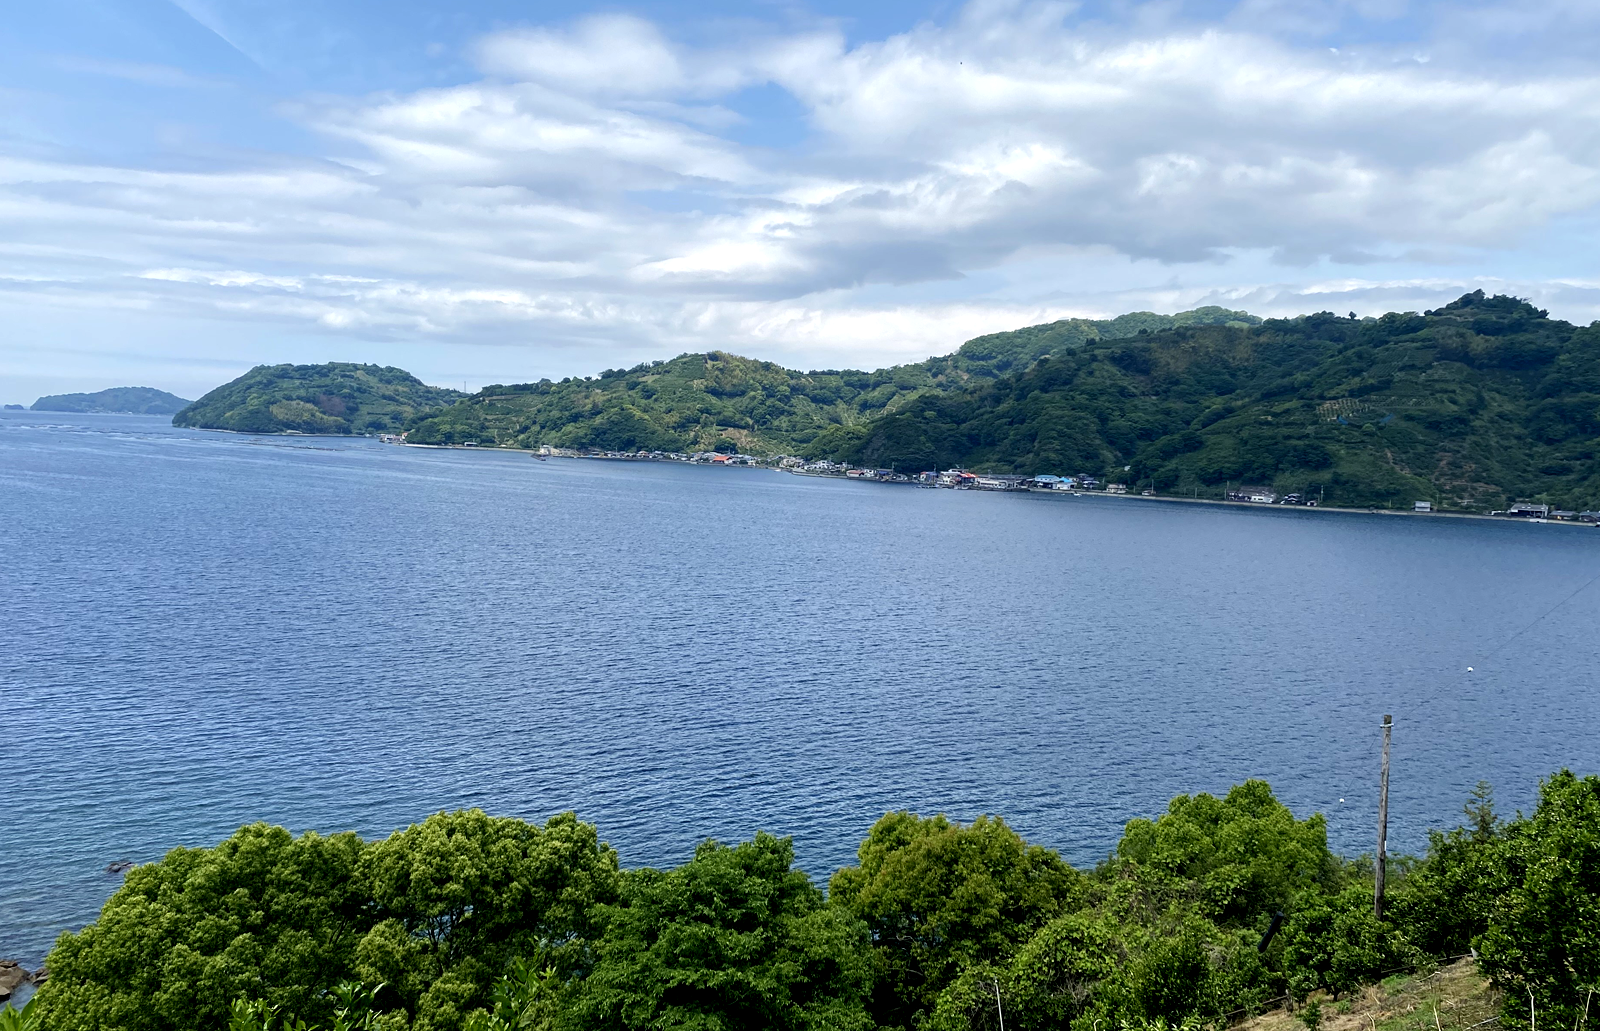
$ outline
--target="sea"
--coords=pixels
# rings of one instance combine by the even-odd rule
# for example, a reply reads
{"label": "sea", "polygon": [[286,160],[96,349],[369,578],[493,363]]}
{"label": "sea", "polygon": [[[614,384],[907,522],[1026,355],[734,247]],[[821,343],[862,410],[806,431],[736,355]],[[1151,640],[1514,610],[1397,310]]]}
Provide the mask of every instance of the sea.
{"label": "sea", "polygon": [[1503,812],[1532,808],[1541,776],[1600,768],[1600,531],[1569,525],[1181,503],[1129,498],[913,489],[756,470],[411,448],[352,438],[262,437],[172,428],[161,418],[3,412],[0,435],[0,955],[37,967],[58,933],[87,925],[120,882],[108,864],[153,862],[174,846],[209,846],[252,821],[380,837],[438,811],[469,807],[539,821],[567,809],[596,824],[629,866],[678,864],[708,837],[732,843],[763,831],[792,836],[799,866],[820,881],[845,863],[885,811],[1002,816],[1023,835],[1086,867],[1112,853],[1126,820],[1160,815],[1172,798],[1263,778],[1298,815],[1325,814],[1332,847],[1351,857],[1374,849],[1383,715],[1393,715],[1390,852],[1423,852],[1429,829],[1457,826],[1472,787],[1490,780]]}

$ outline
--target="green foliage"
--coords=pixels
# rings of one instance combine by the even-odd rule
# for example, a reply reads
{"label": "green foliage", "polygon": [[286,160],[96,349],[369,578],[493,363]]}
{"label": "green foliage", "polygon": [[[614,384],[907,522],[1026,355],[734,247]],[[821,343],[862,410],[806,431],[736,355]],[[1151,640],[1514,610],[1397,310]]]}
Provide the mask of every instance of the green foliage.
{"label": "green foliage", "polygon": [[19,1011],[8,1003],[0,1007],[0,1031],[43,1031],[42,1011],[36,1004],[36,999],[31,999]]}
{"label": "green foliage", "polygon": [[1487,884],[1492,899],[1487,928],[1476,940],[1482,968],[1507,994],[1507,1015],[1516,1015],[1530,990],[1541,1014],[1559,1026],[1576,1023],[1590,992],[1600,991],[1600,778],[1563,771],[1542,784],[1539,803],[1531,817],[1514,821],[1489,847],[1496,855]]}
{"label": "green foliage", "polygon": [[544,1031],[555,1026],[560,1014],[559,999],[563,984],[554,967],[537,970],[520,956],[510,960],[508,972],[495,983],[489,1009],[474,1011],[466,1020],[465,1031]]}
{"label": "green foliage", "polygon": [[1308,1031],[1318,1031],[1322,1023],[1323,1014],[1320,1000],[1312,1000],[1303,1006],[1296,1016],[1306,1027]]}
{"label": "green foliage", "polygon": [[1440,958],[1453,958],[1467,953],[1473,941],[1487,929],[1489,914],[1500,889],[1499,874],[1503,861],[1498,844],[1505,827],[1494,811],[1492,787],[1480,781],[1463,809],[1469,824],[1449,832],[1431,831],[1428,860],[1409,875],[1390,905],[1390,914],[1416,946],[1425,953]]}
{"label": "green foliage", "polygon": [[1366,885],[1356,885],[1336,895],[1307,900],[1289,919],[1284,931],[1284,957],[1292,993],[1303,998],[1319,988],[1337,996],[1389,973],[1413,965],[1420,957],[1394,924],[1379,921],[1373,914],[1373,891]]}
{"label": "green foliage", "polygon": [[488,1001],[490,987],[514,956],[540,956],[565,969],[585,962],[581,944],[591,932],[595,906],[615,900],[618,874],[615,854],[570,813],[554,817],[544,827],[472,811],[438,814],[381,842],[366,844],[352,834],[293,837],[282,828],[251,825],[213,849],[176,849],[159,862],[134,868],[93,925],[60,938],[47,961],[52,975],[36,996],[51,1031],[141,1031],[218,1027],[237,1014],[237,1001],[245,998],[263,1020],[276,1013],[320,1023],[338,1017],[340,983],[354,978],[383,987],[384,1010],[398,1010],[409,1028],[451,1030]]}
{"label": "green foliage", "polygon": [[867,930],[844,909],[826,904],[820,891],[793,865],[791,841],[764,834],[732,848],[711,841],[700,846],[691,861],[671,871],[640,870],[626,877],[620,902],[605,908],[603,933],[595,946],[594,965],[576,992],[575,1026],[592,1029],[677,1028],[717,1031],[871,1028],[864,1006],[872,975]]}
{"label": "green foliage", "polygon": [[117,413],[163,415],[172,415],[192,403],[171,393],[148,387],[116,387],[92,393],[77,393],[40,397],[30,408],[34,411],[89,413]]}
{"label": "green foliage", "polygon": [[355,941],[371,922],[354,875],[363,845],[354,834],[291,836],[283,829],[255,823],[213,849],[174,849],[160,862],[133,868],[93,925],[61,936],[47,960],[51,975],[36,997],[51,1031],[138,1031],[221,1026],[229,1017],[234,999],[244,996],[319,1020],[328,1014],[324,991],[349,974]]}
{"label": "green foliage", "polygon": [[[1116,852],[1087,877],[991,817],[965,825],[898,812],[880,819],[825,897],[794,865],[791,842],[764,834],[734,847],[707,841],[679,868],[620,872],[615,854],[570,813],[541,826],[471,812],[443,813],[376,843],[249,826],[213,850],[175,850],[159,863],[136,868],[93,926],[62,937],[49,959],[51,976],[25,1011],[0,1010],[0,1031],[128,1029],[267,1031],[630,1031],[637,1028],[969,1031],[999,1026],[1000,1010],[1012,1031],[1167,1031],[1222,1026],[1283,996],[1347,995],[1391,973],[1476,947],[1484,970],[1507,995],[1506,1023],[1519,1021],[1530,992],[1541,1023],[1581,1026],[1600,968],[1600,779],[1563,772],[1544,783],[1535,813],[1501,821],[1483,784],[1464,808],[1469,826],[1434,835],[1427,859],[1399,866],[1385,921],[1373,917],[1370,868],[1331,856],[1320,816],[1297,820],[1260,781],[1245,782],[1223,796],[1179,796],[1157,819],[1129,821]],[[1320,1002],[1299,1011],[1309,1030],[1321,1024]]]}
{"label": "green foliage", "polygon": [[[368,987],[352,982],[343,982],[326,995],[332,1002],[332,1016],[325,1028],[329,1031],[373,1031],[380,1026],[376,999],[384,986]],[[290,1017],[263,1000],[251,1000],[241,997],[234,1002],[229,1014],[228,1031],[310,1031],[311,1026],[301,1017]]]}
{"label": "green foliage", "polygon": [[[954,354],[872,372],[825,370],[804,373],[718,351],[686,355],[590,377],[507,386],[494,384],[441,413],[417,420],[408,439],[417,443],[448,444],[469,442],[527,447],[549,444],[563,448],[632,451],[742,450],[756,454],[835,449],[870,418],[894,411],[924,395],[989,381],[1056,349],[1178,326],[1220,324],[1247,326],[1260,321],[1243,312],[1206,308],[1171,316],[1139,312],[1110,320],[1069,320],[969,341]],[[921,468],[924,455],[901,448],[895,451],[902,468]]]}
{"label": "green foliage", "polygon": [[173,425],[254,433],[370,434],[401,431],[408,421],[430,411],[442,409],[463,395],[458,391],[428,386],[401,369],[364,364],[332,363],[317,365],[257,366],[242,376],[211,391],[174,415]]}
{"label": "green foliage", "polygon": [[792,449],[832,425],[853,423],[881,410],[903,392],[932,386],[929,376],[897,377],[891,369],[880,373],[794,372],[776,365],[711,351],[604,373],[600,377],[490,387],[444,411],[416,421],[407,437],[411,442],[445,444],[469,441],[528,447],[549,444],[564,448],[633,451],[743,450],[758,454]]}
{"label": "green foliage", "polygon": [[963,827],[940,816],[925,818],[899,811],[879,819],[858,851],[858,865],[837,871],[829,884],[832,899],[867,923],[876,946],[877,972],[872,1011],[880,1025],[908,1027],[933,1005],[936,997],[965,966],[1008,959],[1039,927],[1076,904],[1083,894],[1082,878],[1053,851],[1027,843],[1001,820],[985,817]]}
{"label": "green foliage", "polygon": [[[1480,290],[1434,312],[1360,320],[1320,314],[1260,323],[1176,326],[1117,341],[1088,338],[1045,349],[1024,346],[1049,326],[980,339],[1005,375],[907,399],[877,419],[821,433],[803,453],[863,465],[934,469],[954,465],[1005,472],[1108,475],[1160,491],[1217,495],[1225,483],[1256,483],[1287,492],[1322,494],[1328,504],[1408,507],[1419,498],[1446,507],[1482,510],[1533,497],[1571,508],[1600,506],[1600,325],[1580,330],[1510,297],[1484,297]],[[1003,361],[1011,340],[1029,362]]]}
{"label": "green foliage", "polygon": [[1356,320],[1324,313],[1270,321],[1216,307],[1167,316],[1139,312],[1104,321],[1069,320],[976,338],[951,355],[873,372],[823,370],[804,373],[716,351],[554,382],[490,386],[469,397],[423,385],[401,370],[345,364],[259,367],[176,415],[175,423],[252,432],[363,433],[409,428],[412,442],[633,451],[739,450],[759,454],[790,453],[905,471],[961,466],[1000,472],[1107,475],[1158,491],[1218,496],[1227,484],[1251,483],[1319,497],[1331,504],[1409,508],[1418,499],[1446,508],[1488,510],[1530,497],[1573,509],[1600,507],[1600,324],[1581,330],[1511,297],[1486,297],[1479,290],[1432,312]]}
{"label": "green foliage", "polygon": [[1338,864],[1327,846],[1325,820],[1318,814],[1301,821],[1273,795],[1265,781],[1253,780],[1233,788],[1222,800],[1207,794],[1177,797],[1156,821],[1130,820],[1117,847],[1117,859],[1136,867],[1143,887],[1169,900],[1190,902],[1197,913],[1226,926],[1263,926],[1272,913],[1290,908],[1299,895],[1333,887],[1338,877]]}
{"label": "green foliage", "polygon": [[594,907],[614,901],[619,888],[616,853],[599,843],[596,829],[568,813],[554,817],[543,827],[472,810],[439,814],[369,846],[361,857],[360,876],[375,923],[355,947],[356,971],[365,981],[391,984],[419,1028],[458,1028],[471,1010],[483,1005],[492,984],[515,956],[534,956],[565,971],[588,962],[582,943],[594,938]]}

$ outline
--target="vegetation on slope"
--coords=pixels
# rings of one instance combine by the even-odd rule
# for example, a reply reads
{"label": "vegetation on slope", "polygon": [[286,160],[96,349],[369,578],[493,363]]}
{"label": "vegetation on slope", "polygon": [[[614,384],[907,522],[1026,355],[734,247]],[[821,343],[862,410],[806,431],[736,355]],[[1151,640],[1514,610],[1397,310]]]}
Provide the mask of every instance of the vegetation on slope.
{"label": "vegetation on slope", "polygon": [[171,393],[148,387],[116,387],[92,393],[77,393],[45,396],[38,399],[30,408],[35,411],[172,415],[192,403]]}
{"label": "vegetation on slope", "polygon": [[1053,350],[1103,339],[1130,337],[1144,331],[1190,325],[1250,325],[1259,321],[1249,314],[1211,307],[1170,316],[1139,312],[1104,321],[1074,319],[971,340],[954,354],[874,372],[826,370],[803,373],[717,351],[642,364],[628,370],[607,370],[599,376],[486,388],[448,410],[417,421],[408,439],[419,444],[477,443],[527,447],[547,444],[567,448],[637,451],[723,450],[770,454],[798,451],[829,427],[858,425],[921,395],[994,378],[1014,368],[1022,368]]}
{"label": "vegetation on slope", "polygon": [[461,392],[427,385],[401,369],[365,364],[331,363],[316,365],[257,366],[241,377],[209,392],[174,416],[173,425],[254,433],[293,433],[357,435],[400,431],[411,419],[446,406],[462,396]]}
{"label": "vegetation on slope", "polygon": [[1165,493],[1215,492],[1230,480],[1325,496],[1328,503],[1387,506],[1430,500],[1442,507],[1485,510],[1528,498],[1571,508],[1600,507],[1600,325],[1579,329],[1511,297],[1485,297],[1480,290],[1427,314],[1391,314],[1378,319],[1341,318],[1327,313],[1252,325],[1184,327],[1055,349],[1020,372],[964,389],[916,397],[870,423],[831,429],[807,445],[806,455],[907,471],[960,466],[1004,472],[1102,475]]}
{"label": "vegetation on slope", "polygon": [[1427,972],[1398,973],[1351,993],[1336,1002],[1317,1002],[1297,1009],[1279,1008],[1241,1022],[1237,1031],[1469,1031],[1494,1024],[1505,998],[1482,974],[1475,962],[1469,957]]}
{"label": "vegetation on slope", "polygon": [[900,812],[883,817],[825,895],[794,867],[789,841],[765,835],[733,847],[708,841],[675,870],[623,870],[592,827],[564,814],[542,827],[472,812],[442,813],[378,843],[249,826],[215,849],[173,851],[164,861],[135,869],[93,925],[59,939],[34,1006],[52,1031],[269,1031],[319,1022],[330,1028],[621,1031],[625,1029],[963,1029],[994,1027],[997,1005],[1014,1031],[1220,1027],[1285,1000],[1349,999],[1388,974],[1458,959],[1472,946],[1505,1004],[1502,1025],[1520,1029],[1533,1005],[1541,1025],[1580,1027],[1600,969],[1600,779],[1563,772],[1544,783],[1535,813],[1502,823],[1481,789],[1466,827],[1435,835],[1425,860],[1399,864],[1385,919],[1373,917],[1371,866],[1332,855],[1320,816],[1297,820],[1260,781],[1239,785],[1224,797],[1180,796],[1158,819],[1130,821],[1114,854],[1093,871],[1078,871],[993,818],[964,825]]}

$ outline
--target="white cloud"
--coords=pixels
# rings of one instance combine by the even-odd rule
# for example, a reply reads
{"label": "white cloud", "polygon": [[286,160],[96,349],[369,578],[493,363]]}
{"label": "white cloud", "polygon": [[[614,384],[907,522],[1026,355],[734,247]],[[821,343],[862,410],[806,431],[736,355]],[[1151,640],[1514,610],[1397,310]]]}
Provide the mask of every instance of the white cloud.
{"label": "white cloud", "polygon": [[[1600,313],[1584,250],[1573,246],[1566,280],[1519,273],[1529,240],[1574,240],[1562,227],[1600,207],[1600,72],[1464,60],[1504,6],[1475,5],[1461,34],[1338,51],[1299,36],[1350,20],[1417,18],[1400,0],[1315,5],[1252,3],[1206,26],[1147,5],[1126,23],[1074,23],[1063,5],[974,3],[953,21],[857,46],[811,27],[691,48],[640,18],[618,15],[494,34],[479,44],[482,81],[399,94],[304,100],[285,110],[328,142],[324,160],[291,156],[208,172],[0,157],[0,291],[11,301],[265,321],[366,338],[590,348],[585,367],[615,364],[617,355],[725,346],[807,365],[869,365],[950,350],[969,335],[1066,315],[1224,303],[1278,315],[1309,307],[1432,306],[1479,281],[1507,284],[1575,317]],[[804,143],[782,149],[739,142],[752,117],[741,89],[767,84],[789,91],[802,108]],[[1569,4],[1546,0],[1541,17],[1558,30],[1585,16]],[[1425,63],[1391,54],[1421,49],[1446,56]]]}

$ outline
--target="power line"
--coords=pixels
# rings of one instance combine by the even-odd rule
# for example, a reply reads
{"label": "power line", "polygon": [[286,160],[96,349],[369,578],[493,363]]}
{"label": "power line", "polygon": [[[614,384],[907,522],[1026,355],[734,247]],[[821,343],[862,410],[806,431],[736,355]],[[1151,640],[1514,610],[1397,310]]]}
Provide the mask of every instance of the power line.
{"label": "power line", "polygon": [[[1506,648],[1597,582],[1600,582],[1600,571],[1581,585],[1523,626],[1476,662],[1483,663],[1491,660]],[[1465,671],[1459,672],[1438,687],[1432,695],[1415,703],[1413,708],[1420,709],[1437,701],[1451,688],[1455,687],[1469,672],[1475,672],[1475,668],[1469,665]]]}

